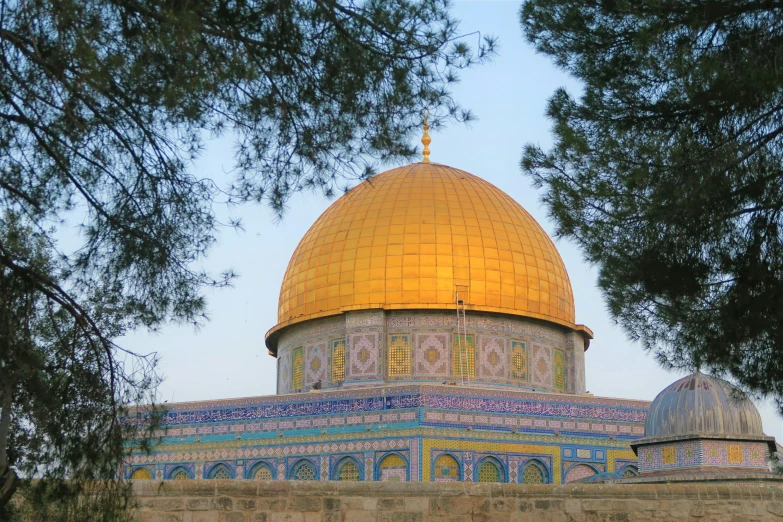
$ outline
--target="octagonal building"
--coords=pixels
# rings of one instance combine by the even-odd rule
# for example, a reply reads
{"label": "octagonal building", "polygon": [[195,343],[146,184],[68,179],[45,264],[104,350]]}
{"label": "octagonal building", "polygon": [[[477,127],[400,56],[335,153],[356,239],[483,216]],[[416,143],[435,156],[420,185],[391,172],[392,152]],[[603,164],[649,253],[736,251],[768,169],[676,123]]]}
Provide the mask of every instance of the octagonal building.
{"label": "octagonal building", "polygon": [[277,364],[277,395],[168,405],[162,443],[149,454],[133,453],[124,471],[130,478],[270,480],[447,481],[521,483],[568,483],[603,474],[635,476],[639,468],[630,442],[643,436],[648,402],[592,396],[585,391],[585,354],[593,332],[575,322],[574,298],[569,278],[557,248],[538,223],[512,198],[483,179],[461,170],[425,161],[387,171],[362,182],[339,198],[318,218],[296,247],[282,281],[277,324],[269,329],[264,343]]}

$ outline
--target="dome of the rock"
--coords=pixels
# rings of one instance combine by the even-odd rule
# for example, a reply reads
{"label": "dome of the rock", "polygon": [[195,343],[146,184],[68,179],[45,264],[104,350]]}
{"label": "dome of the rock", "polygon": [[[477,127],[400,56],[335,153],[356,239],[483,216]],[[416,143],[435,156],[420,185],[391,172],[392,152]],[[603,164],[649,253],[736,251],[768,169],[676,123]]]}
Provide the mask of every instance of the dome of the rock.
{"label": "dome of the rock", "polygon": [[718,436],[730,438],[764,437],[760,415],[754,404],[743,394],[732,385],[722,379],[696,372],[675,382],[659,393],[652,403],[645,422],[645,438],[685,438],[695,436]]}
{"label": "dome of the rock", "polygon": [[509,196],[488,182],[464,171],[438,164],[416,163],[384,172],[360,184],[343,195],[326,210],[303,237],[292,257],[284,277],[279,299],[278,324],[267,333],[267,346],[275,353],[279,331],[296,323],[362,309],[405,310],[454,310],[455,292],[460,291],[468,311],[493,312],[542,320],[576,329],[572,288],[562,260],[552,241],[534,218]]}

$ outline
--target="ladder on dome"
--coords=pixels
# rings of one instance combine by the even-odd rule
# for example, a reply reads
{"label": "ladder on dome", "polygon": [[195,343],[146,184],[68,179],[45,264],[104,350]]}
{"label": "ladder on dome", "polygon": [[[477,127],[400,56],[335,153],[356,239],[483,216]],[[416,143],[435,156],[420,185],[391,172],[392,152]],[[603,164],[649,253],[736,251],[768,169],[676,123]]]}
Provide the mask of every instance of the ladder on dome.
{"label": "ladder on dome", "polygon": [[467,299],[467,287],[458,285],[455,294],[455,299],[457,318],[457,346],[460,369],[461,384],[464,386],[470,386],[469,357],[467,346],[467,338],[466,315],[465,299]]}

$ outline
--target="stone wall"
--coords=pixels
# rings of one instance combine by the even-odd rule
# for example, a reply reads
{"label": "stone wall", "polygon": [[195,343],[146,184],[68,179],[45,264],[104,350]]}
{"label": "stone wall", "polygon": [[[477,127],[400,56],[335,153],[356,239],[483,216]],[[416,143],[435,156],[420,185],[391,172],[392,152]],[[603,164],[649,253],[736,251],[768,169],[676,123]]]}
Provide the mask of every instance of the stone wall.
{"label": "stone wall", "polygon": [[683,485],[600,485],[596,484],[527,486],[517,485],[306,482],[269,481],[138,481],[133,485],[137,495],[137,522],[459,522],[480,521],[503,522],[585,522],[654,520],[722,522],[783,521],[783,490],[769,487],[699,484]]}

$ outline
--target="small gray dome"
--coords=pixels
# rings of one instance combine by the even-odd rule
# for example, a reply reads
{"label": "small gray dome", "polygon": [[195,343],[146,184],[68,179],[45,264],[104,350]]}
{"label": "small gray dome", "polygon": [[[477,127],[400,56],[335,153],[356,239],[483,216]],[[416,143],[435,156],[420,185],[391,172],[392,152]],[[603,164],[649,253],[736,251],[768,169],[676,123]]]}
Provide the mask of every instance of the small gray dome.
{"label": "small gray dome", "polygon": [[697,372],[675,382],[659,393],[652,403],[647,415],[645,425],[645,438],[663,438],[705,435],[729,438],[747,438],[764,437],[760,414],[752,402],[731,384],[721,379]]}

